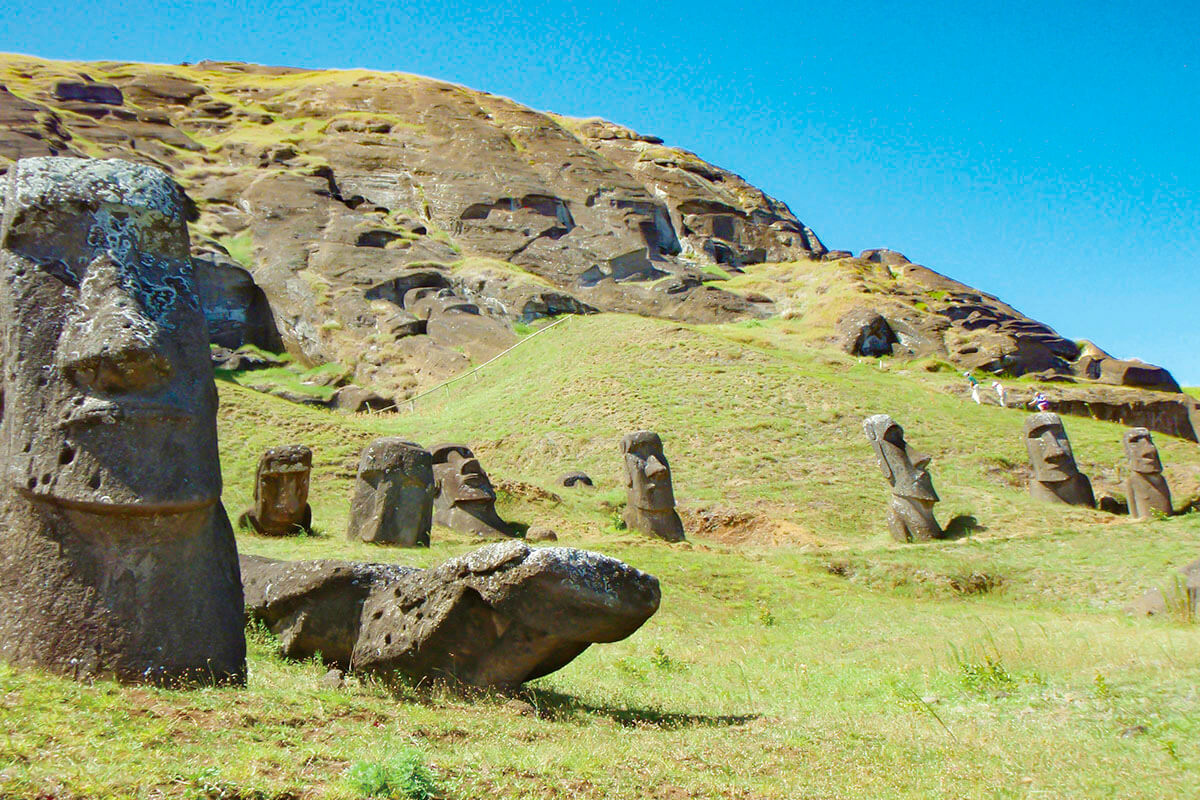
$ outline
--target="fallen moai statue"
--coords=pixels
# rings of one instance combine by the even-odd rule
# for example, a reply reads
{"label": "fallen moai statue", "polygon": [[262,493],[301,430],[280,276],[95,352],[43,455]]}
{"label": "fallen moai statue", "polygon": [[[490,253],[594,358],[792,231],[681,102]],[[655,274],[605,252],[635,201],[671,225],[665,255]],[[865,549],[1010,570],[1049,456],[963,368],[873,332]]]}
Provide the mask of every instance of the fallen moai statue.
{"label": "fallen moai statue", "polygon": [[216,397],[205,324],[192,275],[186,219],[188,204],[180,187],[159,169],[117,160],[37,158],[18,161],[3,179],[4,214],[0,220],[0,316],[5,330],[0,437],[0,657],[14,664],[37,666],[77,678],[110,677],[131,683],[242,682],[246,670],[243,613],[235,540],[222,504],[216,428]]}
{"label": "fallen moai statue", "polygon": [[318,653],[327,664],[341,669],[418,682],[439,679],[477,686],[510,687],[555,671],[570,662],[592,643],[618,641],[631,635],[657,610],[660,600],[659,580],[615,559],[588,551],[566,548],[532,549],[519,540],[490,544],[426,570],[400,566],[327,560],[290,562],[243,555],[241,561],[247,615],[263,622],[279,637],[283,656],[304,660]]}

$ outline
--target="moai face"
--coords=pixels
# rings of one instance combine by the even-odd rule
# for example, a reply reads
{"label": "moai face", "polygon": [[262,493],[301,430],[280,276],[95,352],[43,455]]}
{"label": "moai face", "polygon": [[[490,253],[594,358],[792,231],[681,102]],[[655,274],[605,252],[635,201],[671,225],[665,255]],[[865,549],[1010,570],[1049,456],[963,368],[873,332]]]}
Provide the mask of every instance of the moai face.
{"label": "moai face", "polygon": [[904,437],[903,429],[889,416],[880,414],[870,417],[864,421],[864,432],[874,448],[878,464],[896,496],[931,502],[939,501],[927,468],[931,459],[908,445]]}
{"label": "moai face", "polygon": [[1041,412],[1030,415],[1025,422],[1025,439],[1035,481],[1045,483],[1054,483],[1072,480],[1080,475],[1069,441],[1060,417],[1055,413]]}
{"label": "moai face", "polygon": [[511,526],[500,518],[495,509],[495,492],[487,475],[468,446],[460,444],[442,444],[431,449],[433,467],[435,512],[434,521],[449,528],[482,536],[511,535]]}
{"label": "moai face", "polygon": [[308,447],[300,445],[288,445],[269,449],[261,456],[256,476],[255,499],[255,514],[260,528],[266,532],[290,533],[296,526],[305,526],[312,461],[312,452]]}
{"label": "moai face", "polygon": [[1149,430],[1145,428],[1140,427],[1131,429],[1124,434],[1123,439],[1125,453],[1130,467],[1133,472],[1144,474],[1162,473],[1162,464],[1156,447]]}
{"label": "moai face", "polygon": [[4,411],[0,429],[0,459],[5,465],[5,480],[23,495],[79,510],[131,514],[177,513],[215,504],[221,493],[215,429],[216,396],[209,357],[207,331],[194,287],[184,215],[185,200],[177,186],[159,170],[123,162],[41,157],[19,161],[6,176],[4,224],[0,234],[0,308],[4,321]]}
{"label": "moai face", "polygon": [[348,538],[367,542],[408,546],[429,545],[433,507],[433,478],[431,454],[417,444],[393,437],[375,440],[364,450],[360,459],[348,531]]}
{"label": "moai face", "polygon": [[661,440],[656,432],[641,431],[625,435],[621,442],[621,449],[624,456],[629,505],[648,511],[673,511],[675,503],[670,467],[664,452]]}

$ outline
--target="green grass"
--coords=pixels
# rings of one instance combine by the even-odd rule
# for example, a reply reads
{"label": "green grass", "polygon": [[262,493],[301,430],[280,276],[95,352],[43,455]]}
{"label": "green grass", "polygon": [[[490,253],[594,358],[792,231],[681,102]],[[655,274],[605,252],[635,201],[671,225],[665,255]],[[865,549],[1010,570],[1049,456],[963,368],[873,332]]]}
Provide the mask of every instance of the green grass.
{"label": "green grass", "polygon": [[[1033,503],[1021,484],[1023,412],[965,402],[946,391],[960,376],[893,364],[890,369],[809,347],[800,321],[767,320],[755,325],[697,326],[608,314],[572,318],[458,385],[417,402],[415,413],[345,416],[295,406],[223,380],[218,424],[227,508],[233,515],[249,504],[257,456],[268,446],[298,441],[315,449],[310,500],[321,536],[274,540],[238,532],[240,551],[292,558],[330,557],[431,565],[476,546],[469,538],[437,527],[430,549],[384,549],[344,540],[354,468],[362,446],[379,435],[470,442],[495,481],[523,481],[558,493],[562,502],[502,492],[500,512],[516,522],[553,525],[562,544],[604,551],[659,576],[664,593],[661,611],[627,641],[591,647],[573,663],[516,693],[532,715],[495,692],[460,694],[437,687],[398,691],[352,677],[341,690],[324,688],[320,664],[283,662],[269,633],[251,627],[249,686],[188,691],[81,684],[0,665],[0,795],[350,798],[399,786],[424,765],[436,796],[459,798],[960,798],[1189,796],[1200,768],[1200,628],[1174,619],[1130,619],[1121,609],[1149,586],[1165,586],[1200,545],[1200,513],[1146,522]],[[932,455],[939,519],[973,515],[979,526],[966,538],[905,547],[888,539],[883,518],[888,491],[861,432],[861,418],[884,410],[901,422],[912,445]],[[621,434],[640,427],[662,433],[690,541],[673,547],[612,525],[624,495],[617,444]],[[1075,453],[1101,493],[1119,488],[1120,426],[1067,417]],[[1157,436],[1177,504],[1200,489],[1200,447]],[[552,479],[568,469],[584,469],[597,483],[595,490],[558,489]]]}

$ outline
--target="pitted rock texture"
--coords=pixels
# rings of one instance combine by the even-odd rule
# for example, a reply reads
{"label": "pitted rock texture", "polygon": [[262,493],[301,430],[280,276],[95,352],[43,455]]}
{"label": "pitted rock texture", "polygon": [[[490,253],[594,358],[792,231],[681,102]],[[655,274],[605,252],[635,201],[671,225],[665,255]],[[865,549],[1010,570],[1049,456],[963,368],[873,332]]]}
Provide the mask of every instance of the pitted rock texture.
{"label": "pitted rock texture", "polygon": [[216,433],[216,395],[204,321],[197,298],[189,253],[185,198],[179,186],[158,169],[121,161],[34,158],[23,160],[3,177],[5,201],[0,226],[0,318],[3,322],[3,413],[0,423],[0,656],[13,663],[38,666],[77,678],[112,677],[128,682],[181,683],[243,680],[245,652],[237,558],[232,530],[222,505]]}
{"label": "pitted rock texture", "polygon": [[428,546],[430,539],[434,501],[434,479],[431,454],[417,444],[395,437],[386,437],[374,441],[365,448],[360,458],[351,508],[347,536],[348,540],[407,546]]}
{"label": "pitted rock texture", "polygon": [[261,620],[280,636],[284,656],[303,659],[318,653],[332,666],[417,681],[441,679],[479,686],[511,687],[561,668],[593,643],[618,641],[631,635],[657,610],[660,600],[658,580],[606,555],[566,548],[532,549],[519,541],[491,544],[427,570],[387,565],[327,561],[285,562],[251,556],[242,557],[247,614]]}

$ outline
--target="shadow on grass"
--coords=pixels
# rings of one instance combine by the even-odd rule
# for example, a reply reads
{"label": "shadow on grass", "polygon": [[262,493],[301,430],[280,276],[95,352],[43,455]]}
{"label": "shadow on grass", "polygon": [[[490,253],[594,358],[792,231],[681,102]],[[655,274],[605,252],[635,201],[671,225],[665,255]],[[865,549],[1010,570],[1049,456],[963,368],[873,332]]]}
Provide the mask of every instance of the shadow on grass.
{"label": "shadow on grass", "polygon": [[943,539],[951,540],[964,538],[975,533],[986,531],[987,527],[979,523],[976,517],[972,515],[959,515],[951,519],[949,523],[945,526]]}
{"label": "shadow on grass", "polygon": [[547,689],[525,687],[517,696],[529,702],[536,710],[539,717],[560,721],[569,721],[581,715],[588,715],[605,717],[625,727],[654,727],[664,729],[677,729],[695,727],[724,727],[741,725],[759,718],[759,714],[712,715],[673,712],[652,708],[632,708],[590,703],[571,695]]}

